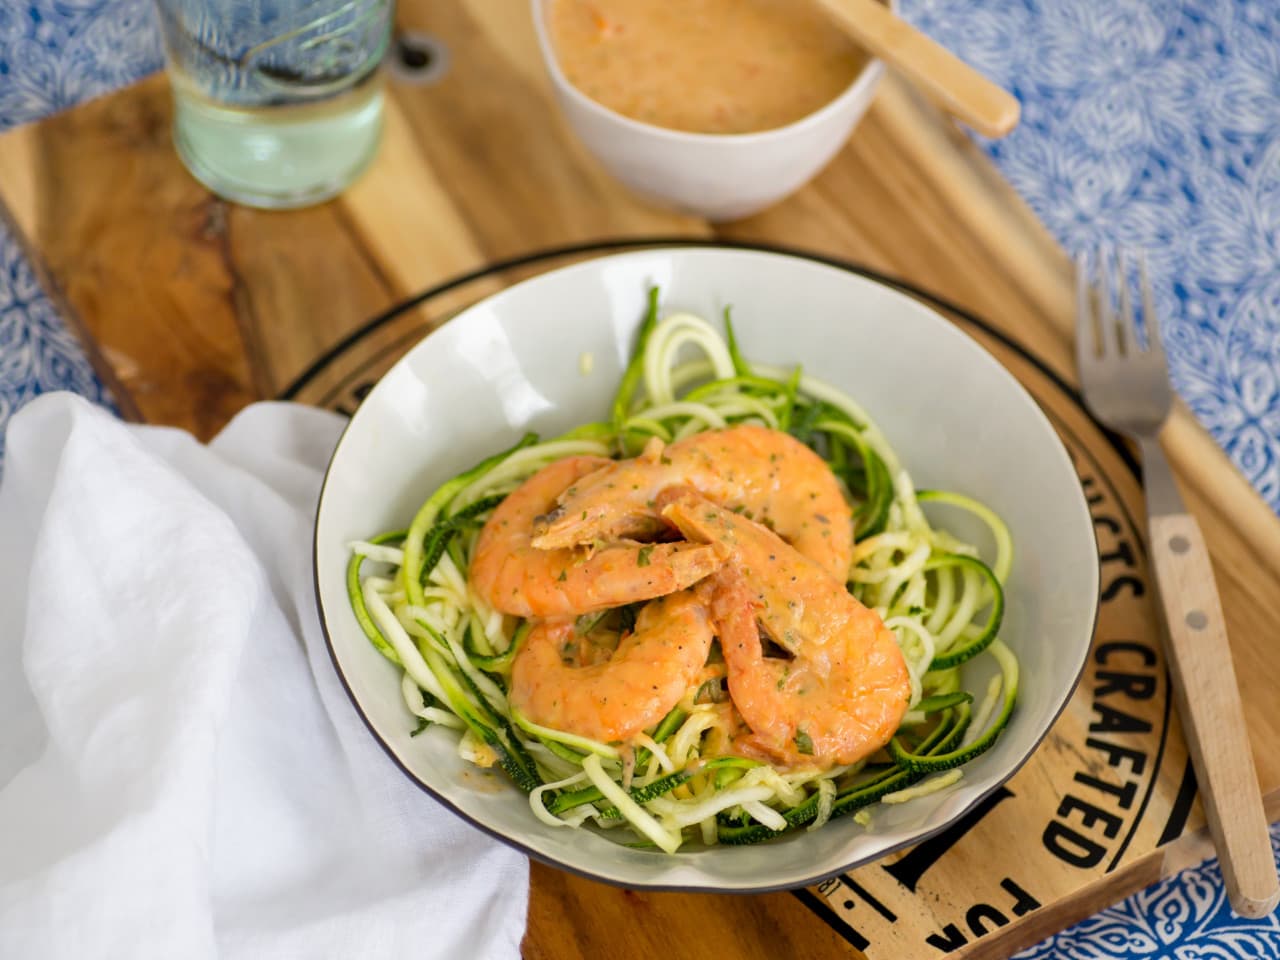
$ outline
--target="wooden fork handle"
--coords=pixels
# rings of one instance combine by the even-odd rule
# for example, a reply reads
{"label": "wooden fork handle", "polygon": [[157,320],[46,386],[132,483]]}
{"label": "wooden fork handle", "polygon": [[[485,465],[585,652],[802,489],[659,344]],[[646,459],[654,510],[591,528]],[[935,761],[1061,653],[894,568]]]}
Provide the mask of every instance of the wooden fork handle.
{"label": "wooden fork handle", "polygon": [[1175,696],[1214,844],[1219,856],[1227,894],[1234,911],[1244,917],[1257,918],[1271,913],[1280,899],[1280,889],[1225,626],[1210,559],[1198,524],[1188,513],[1150,517],[1151,555],[1168,628],[1169,656]]}
{"label": "wooden fork handle", "polygon": [[1011,132],[1017,124],[1020,113],[1020,103],[1009,93],[927,36],[896,16],[878,0],[816,0],[836,24],[858,43],[912,81],[955,117],[986,137],[999,138]]}

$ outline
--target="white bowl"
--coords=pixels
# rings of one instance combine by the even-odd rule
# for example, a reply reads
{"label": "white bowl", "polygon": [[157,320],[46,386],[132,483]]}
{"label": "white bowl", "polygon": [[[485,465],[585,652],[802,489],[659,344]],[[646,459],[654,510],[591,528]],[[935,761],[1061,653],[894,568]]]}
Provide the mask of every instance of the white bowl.
{"label": "white bowl", "polygon": [[[854,274],[798,258],[758,252],[710,248],[657,250],[604,257],[545,274],[487,298],[420,342],[386,374],[358,408],[333,455],[321,496],[314,544],[318,600],[335,666],[369,729],[408,776],[472,823],[547,863],[627,887],[754,891],[800,886],[878,857],[943,829],[1007,779],[1031,754],[1067,701],[1086,660],[1096,614],[1098,571],[1093,528],[1077,476],[1053,428],[1023,387],[977,343],[918,301]],[[487,777],[457,757],[454,735],[437,727],[410,738],[414,724],[400,697],[398,671],[371,647],[350,612],[344,580],[348,541],[403,526],[437,485],[531,429],[548,436],[606,415],[645,305],[647,287],[660,285],[664,310],[689,309],[711,319],[732,304],[736,329],[748,359],[796,365],[849,391],[880,425],[919,486],[956,490],[977,497],[1002,515],[1016,545],[1001,636],[1022,663],[1019,702],[1010,724],[992,749],[966,766],[957,788],[894,808],[876,807],[871,830],[845,818],[755,847],[692,848],[671,856],[631,849],[584,830],[550,828],[533,817],[525,795],[499,775]],[[985,689],[980,657],[966,666],[968,689]],[[590,376],[578,371],[583,352],[595,358]],[[948,525],[967,537],[976,533],[948,515]]]}
{"label": "white bowl", "polygon": [[643,196],[716,222],[754,214],[798,189],[823,168],[845,142],[872,101],[883,71],[883,63],[872,58],[843,93],[816,111],[786,126],[749,134],[702,134],[673,130],[633,120],[589,98],[568,81],[559,66],[545,24],[544,11],[548,0],[532,0],[533,18],[539,45],[560,106],[577,136],[616,178]]}

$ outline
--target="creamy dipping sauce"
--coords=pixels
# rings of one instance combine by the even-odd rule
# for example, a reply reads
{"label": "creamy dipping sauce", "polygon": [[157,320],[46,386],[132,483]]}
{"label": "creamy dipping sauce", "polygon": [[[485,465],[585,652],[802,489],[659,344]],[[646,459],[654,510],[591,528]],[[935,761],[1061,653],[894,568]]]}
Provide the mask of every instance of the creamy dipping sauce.
{"label": "creamy dipping sauce", "polygon": [[683,131],[726,134],[754,132],[784,126],[814,112],[846,90],[866,62],[867,55],[828,21],[815,5],[801,0],[548,0],[546,21],[559,65],[569,82],[588,96],[616,112],[642,122]]}

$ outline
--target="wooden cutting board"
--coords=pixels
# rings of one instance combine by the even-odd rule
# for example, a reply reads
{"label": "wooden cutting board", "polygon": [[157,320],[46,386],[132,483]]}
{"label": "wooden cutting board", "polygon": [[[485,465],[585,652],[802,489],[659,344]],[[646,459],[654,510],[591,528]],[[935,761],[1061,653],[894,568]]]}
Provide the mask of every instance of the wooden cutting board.
{"label": "wooden cutting board", "polygon": [[[417,87],[392,81],[385,142],[373,169],[339,200],[309,210],[266,214],[215,200],[183,171],[170,145],[168,89],[162,76],[0,138],[0,198],[128,418],[181,426],[207,438],[247,402],[281,395],[350,412],[377,375],[413,342],[458,309],[522,277],[602,252],[592,243],[662,237],[785,245],[878,271],[946,300],[938,307],[992,350],[1043,404],[1072,453],[1091,504],[1099,542],[1103,595],[1094,654],[1078,691],[1044,744],[1010,782],[962,824],[916,848],[802,892],[751,897],[644,893],[610,888],[534,864],[527,957],[998,957],[1036,940],[1209,853],[1181,733],[1171,703],[1143,541],[1141,489],[1131,452],[1089,419],[1072,388],[1070,265],[973,144],[900,86],[888,83],[845,151],[806,189],[762,215],[719,227],[645,206],[616,185],[573,140],[553,105],[521,0],[402,3],[401,19],[445,44],[451,64],[438,83]],[[1280,817],[1280,763],[1275,679],[1280,661],[1280,523],[1182,409],[1164,439],[1212,548],[1268,812]],[[421,305],[371,321],[408,295],[432,289]],[[575,252],[538,253],[576,244]]]}

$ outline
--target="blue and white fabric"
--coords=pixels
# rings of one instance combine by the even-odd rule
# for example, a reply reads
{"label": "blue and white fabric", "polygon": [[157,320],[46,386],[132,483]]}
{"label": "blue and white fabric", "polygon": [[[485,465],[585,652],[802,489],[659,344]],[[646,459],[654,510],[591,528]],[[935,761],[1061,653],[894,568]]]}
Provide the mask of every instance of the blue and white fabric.
{"label": "blue and white fabric", "polygon": [[[996,164],[1068,251],[1111,246],[1147,252],[1175,386],[1185,401],[1267,502],[1280,512],[1280,2],[1263,0],[900,0],[904,15],[1016,93],[1024,108],[1021,127],[1006,140],[983,144]],[[0,131],[116,88],[161,66],[161,46],[148,0],[5,0],[0,3]],[[1280,957],[1280,920],[1243,921],[1230,913],[1216,861],[1152,887],[1019,955],[1020,960],[1214,957],[1229,960]],[[3,457],[3,427],[12,412],[42,392],[66,388],[108,405],[108,395],[38,284],[17,240],[0,223],[0,464]]]}
{"label": "blue and white fabric", "polygon": [[[1260,920],[1245,920],[1234,914],[1228,905],[1219,863],[1215,858],[1160,882],[1016,955],[1010,960],[1275,960],[1280,957],[1280,917],[1274,914]],[[1272,826],[1272,853],[1280,859],[1280,826]]]}
{"label": "blue and white fabric", "polygon": [[[34,120],[122,86],[162,66],[162,49],[149,0],[6,0],[0,4],[0,131]],[[17,239],[5,223],[0,220],[0,466],[2,470],[5,444],[5,426],[13,412],[41,393],[68,389],[110,407],[110,395],[95,375],[85,353],[60,318],[46,292],[40,287]]]}
{"label": "blue and white fabric", "polygon": [[33,120],[128,84],[162,65],[162,48],[150,0],[6,0],[0,7],[0,131]]}
{"label": "blue and white fabric", "polygon": [[995,163],[1069,252],[1115,246],[1147,252],[1174,385],[1181,397],[1273,509],[1280,511],[1280,3],[1263,0],[903,0],[906,16],[1018,95],[1023,107],[1022,124],[1007,140],[985,144]]}

